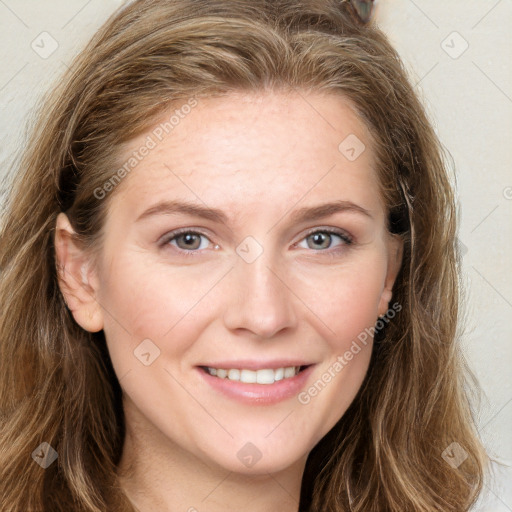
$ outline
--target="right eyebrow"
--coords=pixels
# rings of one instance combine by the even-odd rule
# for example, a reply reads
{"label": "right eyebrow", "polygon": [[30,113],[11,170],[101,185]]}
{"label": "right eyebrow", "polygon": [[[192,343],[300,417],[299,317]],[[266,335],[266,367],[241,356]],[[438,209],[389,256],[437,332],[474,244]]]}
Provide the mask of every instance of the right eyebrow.
{"label": "right eyebrow", "polygon": [[227,224],[228,222],[228,216],[221,210],[214,208],[207,207],[186,201],[174,200],[172,201],[162,201],[144,211],[136,220],[136,222],[155,215],[169,215],[183,213],[199,217],[216,222]]}

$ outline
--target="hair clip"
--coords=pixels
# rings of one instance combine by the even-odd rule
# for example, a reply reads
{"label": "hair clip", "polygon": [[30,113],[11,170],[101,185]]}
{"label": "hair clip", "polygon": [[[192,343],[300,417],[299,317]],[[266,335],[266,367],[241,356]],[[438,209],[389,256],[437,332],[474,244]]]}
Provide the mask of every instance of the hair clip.
{"label": "hair clip", "polygon": [[366,25],[370,20],[373,14],[376,4],[376,0],[350,0],[348,2],[351,6],[354,13],[357,17],[360,22]]}

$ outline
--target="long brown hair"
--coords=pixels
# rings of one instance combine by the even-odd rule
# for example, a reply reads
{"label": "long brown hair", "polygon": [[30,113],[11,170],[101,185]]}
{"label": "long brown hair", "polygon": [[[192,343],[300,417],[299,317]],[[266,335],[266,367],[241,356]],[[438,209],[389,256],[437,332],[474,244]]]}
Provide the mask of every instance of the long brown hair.
{"label": "long brown hair", "polygon": [[[134,511],[117,481],[116,467],[120,459],[124,434],[121,388],[110,361],[103,332],[91,334],[78,327],[60,294],[53,242],[56,215],[66,211],[75,231],[90,249],[101,247],[102,222],[115,189],[105,199],[94,193],[114,175],[121,146],[148,128],[172,106],[236,91],[319,91],[342,95],[350,100],[375,139],[379,177],[389,214],[389,229],[404,238],[403,264],[394,287],[394,298],[403,308],[378,336],[365,381],[347,412],[310,453],[303,478],[300,509],[317,512],[467,511],[480,492],[488,460],[477,434],[469,392],[478,386],[462,355],[458,339],[459,288],[454,199],[444,151],[394,49],[375,24],[359,24],[348,2],[333,0],[138,0],[117,11],[102,27],[41,104],[15,174],[1,225],[0,268],[0,491],[2,511]],[[43,470],[30,455],[43,443],[47,443],[59,454],[56,461]],[[455,441],[467,457],[456,469],[441,456]]]}

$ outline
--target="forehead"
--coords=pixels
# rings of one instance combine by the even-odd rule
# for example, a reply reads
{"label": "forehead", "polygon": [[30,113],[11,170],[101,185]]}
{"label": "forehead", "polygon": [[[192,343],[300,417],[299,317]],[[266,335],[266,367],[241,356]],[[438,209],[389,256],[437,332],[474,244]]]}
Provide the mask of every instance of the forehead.
{"label": "forehead", "polygon": [[173,106],[146,132],[129,142],[123,149],[120,160],[125,162],[144,146],[150,147],[121,184],[119,191],[135,213],[152,203],[173,196],[236,209],[250,204],[289,205],[297,202],[336,199],[358,200],[375,209],[381,207],[371,135],[348,100],[338,95],[314,93],[273,93],[235,93],[217,98],[199,99],[193,108],[180,109],[180,102]]}

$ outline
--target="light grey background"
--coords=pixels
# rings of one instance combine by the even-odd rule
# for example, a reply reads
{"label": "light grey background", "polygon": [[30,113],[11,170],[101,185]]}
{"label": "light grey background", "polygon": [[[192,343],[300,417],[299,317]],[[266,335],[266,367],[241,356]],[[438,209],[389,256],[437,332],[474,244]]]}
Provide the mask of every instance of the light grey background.
{"label": "light grey background", "polygon": [[[464,279],[467,295],[467,323],[464,341],[466,357],[477,375],[487,398],[478,412],[479,430],[491,454],[501,460],[512,463],[512,321],[512,137],[512,43],[510,35],[512,26],[512,0],[450,0],[381,0],[376,11],[377,20],[401,55],[440,138],[454,159],[460,212],[459,238],[464,252]],[[0,178],[4,176],[8,166],[23,143],[25,121],[39,96],[55,81],[76,54],[112,12],[122,4],[122,0],[0,0]],[[497,467],[498,477],[486,484],[487,495],[476,510],[496,512],[512,511],[512,470]],[[0,182],[0,194],[6,192],[7,184]]]}

